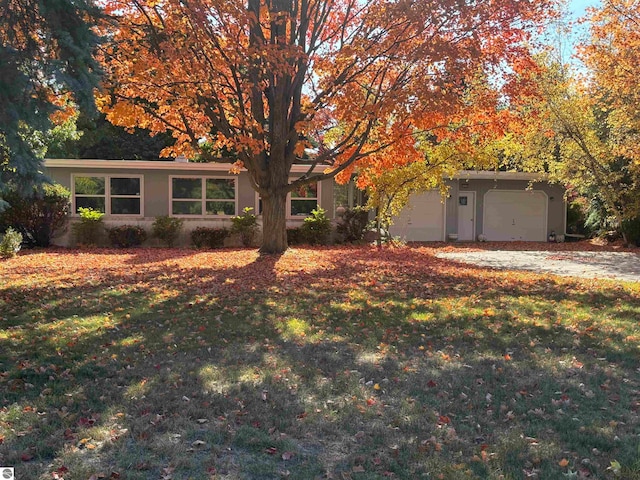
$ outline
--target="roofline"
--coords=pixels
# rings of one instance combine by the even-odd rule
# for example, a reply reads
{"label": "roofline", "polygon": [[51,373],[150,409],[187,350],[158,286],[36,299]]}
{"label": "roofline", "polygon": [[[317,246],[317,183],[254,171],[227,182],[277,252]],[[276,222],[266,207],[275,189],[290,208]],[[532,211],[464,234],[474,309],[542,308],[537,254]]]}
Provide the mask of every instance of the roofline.
{"label": "roofline", "polygon": [[465,180],[481,179],[500,180],[527,180],[531,181],[544,180],[548,177],[544,173],[528,172],[504,171],[486,171],[466,170],[462,170],[453,175],[452,179]]}
{"label": "roofline", "polygon": [[[210,171],[216,172],[221,171],[228,172],[234,168],[234,164],[226,162],[222,163],[212,162],[206,163],[190,162],[168,161],[130,160],[111,160],[89,159],[44,159],[44,166],[48,168],[90,168],[113,169],[127,170],[132,169],[155,170]],[[304,173],[308,171],[310,165],[300,164],[294,164],[290,170],[295,173]],[[323,172],[327,167],[327,165],[316,165],[314,172]],[[246,169],[241,169],[241,171],[246,171]]]}
{"label": "roofline", "polygon": [[[208,163],[165,161],[133,160],[72,159],[71,159],[44,159],[44,167],[63,168],[86,168],[119,169],[168,170],[229,172],[235,165],[227,162],[223,163],[212,162]],[[460,180],[473,179],[508,180],[524,180],[533,181],[546,179],[546,174],[530,172],[461,170],[451,178]],[[300,164],[294,164],[290,170],[295,173],[303,173],[308,171],[310,165]],[[317,165],[313,172],[323,172],[328,165]]]}

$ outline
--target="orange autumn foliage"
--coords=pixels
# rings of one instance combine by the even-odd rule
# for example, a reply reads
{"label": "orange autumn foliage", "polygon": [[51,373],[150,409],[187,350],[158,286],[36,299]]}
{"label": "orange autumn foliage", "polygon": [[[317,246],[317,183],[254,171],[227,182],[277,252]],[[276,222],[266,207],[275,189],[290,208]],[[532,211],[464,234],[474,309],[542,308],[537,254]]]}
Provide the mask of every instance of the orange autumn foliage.
{"label": "orange autumn foliage", "polygon": [[603,107],[609,112],[608,125],[616,139],[617,146],[616,153],[634,159],[636,169],[640,170],[640,140],[638,132],[640,125],[640,84],[637,73],[640,69],[640,3],[636,0],[610,0],[603,3],[601,8],[591,10],[587,19],[590,23],[591,39],[581,47],[581,57],[592,74],[595,90]]}
{"label": "orange autumn foliage", "polygon": [[[531,66],[527,45],[532,29],[551,15],[555,0],[527,1],[484,0],[479,2],[420,0],[373,1],[341,0],[251,0],[137,1],[107,0],[105,9],[118,23],[104,26],[110,41],[103,51],[102,61],[109,76],[100,103],[109,120],[120,126],[145,128],[154,133],[171,131],[177,142],[163,154],[195,156],[205,143],[213,152],[232,152],[248,171],[254,188],[264,198],[264,252],[284,250],[284,203],[286,194],[304,183],[329,178],[344,171],[347,178],[356,164],[376,173],[423,158],[416,148],[415,134],[427,131],[439,138],[484,136],[501,131],[505,122],[499,110],[500,102],[522,88],[514,82],[518,72]],[[311,165],[328,165],[324,172],[308,174],[289,182],[290,168],[312,144],[317,146]],[[504,82],[487,81],[504,75]]]}

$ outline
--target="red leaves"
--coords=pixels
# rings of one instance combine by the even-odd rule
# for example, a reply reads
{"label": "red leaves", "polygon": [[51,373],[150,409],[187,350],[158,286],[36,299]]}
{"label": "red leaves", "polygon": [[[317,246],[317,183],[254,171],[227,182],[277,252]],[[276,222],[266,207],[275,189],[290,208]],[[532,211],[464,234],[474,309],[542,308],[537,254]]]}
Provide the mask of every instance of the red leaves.
{"label": "red leaves", "polygon": [[451,423],[451,419],[447,416],[445,415],[440,415],[438,418],[438,423],[443,425],[447,425]]}
{"label": "red leaves", "polygon": [[92,417],[83,417],[78,420],[78,425],[82,427],[86,428],[90,427],[94,425],[96,421],[96,419]]}

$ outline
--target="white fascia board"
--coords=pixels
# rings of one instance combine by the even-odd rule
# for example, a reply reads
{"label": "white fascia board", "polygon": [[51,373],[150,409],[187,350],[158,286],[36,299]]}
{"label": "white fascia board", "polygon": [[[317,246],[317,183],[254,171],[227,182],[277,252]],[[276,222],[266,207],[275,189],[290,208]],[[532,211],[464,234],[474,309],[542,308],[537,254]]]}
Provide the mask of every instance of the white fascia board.
{"label": "white fascia board", "polygon": [[[166,170],[199,171],[228,172],[234,168],[234,164],[228,163],[217,163],[213,162],[207,163],[164,161],[122,160],[75,159],[45,159],[44,164],[46,168],[92,168],[103,169],[126,170],[130,169],[139,170]],[[291,171],[295,173],[306,173],[309,169],[309,165],[297,164],[292,166]],[[328,167],[325,165],[319,165],[314,168],[314,173],[321,173]],[[241,171],[246,171],[246,169],[241,169]]]}
{"label": "white fascia board", "polygon": [[457,172],[453,177],[453,179],[466,180],[478,179],[479,180],[524,180],[531,181],[544,180],[548,177],[543,173],[527,172],[505,171],[482,171],[465,170]]}
{"label": "white fascia board", "polygon": [[[207,163],[164,161],[122,160],[75,159],[45,159],[44,164],[47,168],[92,168],[122,170],[171,170],[196,171],[229,172],[234,166],[230,163],[217,163],[213,162]],[[521,180],[533,181],[546,179],[546,175],[540,173],[504,171],[480,171],[464,170],[454,174],[453,179],[462,179]],[[294,173],[306,173],[311,165],[299,164],[294,164],[290,171]],[[318,165],[313,169],[314,173],[322,173],[330,166],[325,165]]]}

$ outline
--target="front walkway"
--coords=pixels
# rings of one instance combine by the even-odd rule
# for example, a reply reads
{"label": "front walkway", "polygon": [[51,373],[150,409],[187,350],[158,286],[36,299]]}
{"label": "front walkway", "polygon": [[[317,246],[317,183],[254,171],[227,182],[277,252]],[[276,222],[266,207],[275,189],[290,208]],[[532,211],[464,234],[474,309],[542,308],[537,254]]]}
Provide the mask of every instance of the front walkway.
{"label": "front walkway", "polygon": [[501,269],[524,270],[566,276],[588,278],[599,278],[640,282],[640,254],[633,252],[577,251],[520,251],[492,250],[490,251],[467,251],[437,252],[437,257],[476,265]]}

